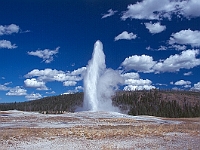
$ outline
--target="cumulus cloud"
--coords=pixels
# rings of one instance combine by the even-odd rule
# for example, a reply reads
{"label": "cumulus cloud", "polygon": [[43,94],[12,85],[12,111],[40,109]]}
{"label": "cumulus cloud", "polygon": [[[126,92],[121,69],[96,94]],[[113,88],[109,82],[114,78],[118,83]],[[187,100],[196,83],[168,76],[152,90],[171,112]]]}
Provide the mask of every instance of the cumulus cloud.
{"label": "cumulus cloud", "polygon": [[130,72],[132,73],[128,73],[122,74],[122,76],[125,80],[130,79],[139,79],[139,74],[138,73]]}
{"label": "cumulus cloud", "polygon": [[76,87],[72,90],[68,90],[68,91],[62,94],[63,95],[68,94],[72,94],[83,90],[83,87],[82,86],[78,86]]}
{"label": "cumulus cloud", "polygon": [[158,51],[167,50],[167,47],[165,46],[160,46],[158,49]]}
{"label": "cumulus cloud", "polygon": [[144,90],[144,89],[148,90],[156,88],[155,86],[151,85],[152,83],[153,82],[148,79],[126,79],[125,82],[126,86],[124,88],[125,91],[129,91],[140,90]]}
{"label": "cumulus cloud", "polygon": [[73,75],[77,75],[84,74],[85,70],[86,72],[86,67],[80,67],[82,68],[78,68],[78,69],[71,72],[70,74]]}
{"label": "cumulus cloud", "polygon": [[78,83],[75,81],[64,81],[63,84],[63,86],[74,86]]}
{"label": "cumulus cloud", "polygon": [[200,5],[200,1],[198,0],[190,0],[183,2],[184,4],[182,5],[181,14],[186,17],[188,18],[192,18],[199,17],[200,15],[200,9],[199,11]]}
{"label": "cumulus cloud", "polygon": [[32,77],[40,77],[40,79],[42,79],[46,81],[51,81],[56,79],[53,78],[57,75],[61,74],[65,74],[65,72],[56,70],[57,69],[46,68],[48,69],[41,70],[35,69],[30,72],[24,76],[27,78]]}
{"label": "cumulus cloud", "polygon": [[173,44],[178,43],[176,44],[191,45],[193,47],[200,47],[200,31],[197,30],[193,31],[189,29],[187,30],[181,30],[180,32],[174,33],[171,35],[169,42],[169,44]]}
{"label": "cumulus cloud", "polygon": [[17,48],[17,46],[16,45],[11,43],[10,41],[4,40],[0,40],[0,48],[4,48],[11,49]]}
{"label": "cumulus cloud", "polygon": [[0,25],[0,36],[5,35],[9,35],[13,33],[18,33],[20,28],[18,28],[20,27],[14,24],[10,24],[12,25],[6,25],[4,26]]}
{"label": "cumulus cloud", "polygon": [[52,92],[46,92],[46,94],[55,94],[55,91],[50,91]]}
{"label": "cumulus cloud", "polygon": [[186,50],[187,47],[184,45],[180,45],[174,44],[172,45],[166,46],[160,45],[162,46],[158,46],[160,47],[156,49],[155,47],[155,49],[150,47],[151,46],[146,47],[147,50],[156,51],[172,50],[174,50],[181,51]]}
{"label": "cumulus cloud", "polygon": [[27,95],[26,91],[27,93],[27,90],[20,87],[21,86],[17,86],[15,87],[10,89],[9,92],[6,93],[6,95],[11,96],[22,96]]}
{"label": "cumulus cloud", "polygon": [[37,88],[37,90],[48,90],[48,88],[46,86],[44,81],[38,81],[37,79],[33,78],[31,79],[26,79],[24,82],[26,87],[35,88]]}
{"label": "cumulus cloud", "polygon": [[185,75],[183,76],[187,76],[192,75],[192,73],[191,71],[183,74]]}
{"label": "cumulus cloud", "polygon": [[181,86],[186,85],[190,85],[192,83],[190,81],[180,80],[176,82],[175,81],[174,85],[178,85]]}
{"label": "cumulus cloud", "polygon": [[69,72],[71,71],[66,71],[66,72],[59,70],[47,68],[43,70],[41,70],[35,69],[31,71],[24,76],[25,78],[29,78],[24,81],[26,87],[29,87],[36,88],[36,90],[49,90],[49,88],[47,88],[45,84],[48,82],[54,82],[52,81],[62,82],[63,84],[63,86],[74,86],[78,83],[77,82],[82,80],[83,79],[83,75],[86,69],[86,67],[81,67],[83,68],[77,68],[79,69]]}
{"label": "cumulus cloud", "polygon": [[136,55],[131,56],[127,58],[122,62],[121,66],[125,71],[134,70],[139,72],[148,73],[153,72],[157,73],[164,72],[175,72],[180,70],[181,69],[190,69],[192,68],[200,65],[200,59],[198,58],[196,58],[198,54],[199,56],[199,50],[184,50],[186,51],[182,51],[181,54],[178,54],[172,55],[167,58],[163,60],[157,61],[153,61],[153,59],[151,56],[143,55],[140,56]]}
{"label": "cumulus cloud", "polygon": [[164,60],[159,60],[161,61],[157,63],[153,66],[153,70],[156,72],[174,72],[178,71],[183,68],[188,69],[192,68],[196,66],[200,65],[200,59],[199,59],[195,57],[199,54],[199,50],[185,50],[187,51],[182,51],[180,55],[178,54],[172,55],[168,58]]}
{"label": "cumulus cloud", "polygon": [[171,48],[177,50],[186,50],[187,47],[184,45],[179,45],[173,44],[175,45],[172,45],[168,48]]}
{"label": "cumulus cloud", "polygon": [[103,14],[102,19],[105,18],[109,17],[114,15],[117,11],[113,11],[112,9],[109,9],[107,14]]}
{"label": "cumulus cloud", "polygon": [[115,37],[115,41],[122,40],[122,39],[127,40],[131,40],[136,38],[137,36],[138,35],[131,33],[133,32],[129,33],[127,31],[123,31],[122,33]]}
{"label": "cumulus cloud", "polygon": [[34,77],[38,77],[37,79],[40,81],[48,82],[51,81],[56,81],[63,82],[69,80],[74,81],[78,81],[82,80],[83,76],[82,78],[82,73],[84,72],[85,68],[80,68],[71,72],[66,72],[59,70],[47,68],[48,69],[41,70],[35,69],[30,72],[24,76],[27,78]]}
{"label": "cumulus cloud", "polygon": [[195,86],[191,88],[191,90],[198,91],[200,91],[200,82],[197,83],[193,85]]}
{"label": "cumulus cloud", "polygon": [[124,20],[125,20],[128,18],[137,19],[141,19],[158,20],[162,18],[171,18],[171,14],[176,12],[177,8],[181,6],[178,6],[178,2],[167,0],[162,0],[162,4],[160,1],[161,0],[143,0],[142,2],[138,2],[135,4],[130,5],[127,7],[127,11],[124,12],[121,18]]}
{"label": "cumulus cloud", "polygon": [[122,62],[121,66],[126,70],[135,70],[139,72],[151,72],[153,71],[152,68],[156,63],[151,56],[144,55],[138,56],[139,55],[135,55],[131,56],[127,58]]}
{"label": "cumulus cloud", "polygon": [[127,91],[142,90],[147,89],[145,90],[149,90],[155,88],[155,86],[150,85],[153,83],[148,79],[140,79],[140,77],[138,73],[130,72],[132,73],[126,73],[121,75],[124,79],[125,80],[124,84],[125,84],[124,90]]}
{"label": "cumulus cloud", "polygon": [[127,79],[126,81],[125,79],[125,84],[139,86],[150,85],[152,82],[148,79],[143,80],[145,79]]}
{"label": "cumulus cloud", "polygon": [[43,50],[39,50],[33,51],[28,52],[29,55],[36,56],[40,58],[42,58],[45,63],[49,63],[53,61],[54,58],[52,57],[56,54],[57,54],[60,47],[58,47],[54,50],[47,49]]}
{"label": "cumulus cloud", "polygon": [[178,17],[182,16],[188,18],[199,17],[200,15],[200,9],[199,11],[200,5],[200,1],[198,0],[162,0],[162,2],[159,1],[161,0],[144,0],[140,2],[138,2],[135,4],[128,5],[127,9],[123,14],[121,18],[122,20],[126,20],[127,18],[136,19],[141,19],[156,20],[160,20],[164,18],[171,19],[172,15],[177,15]]}
{"label": "cumulus cloud", "polygon": [[[180,80],[174,83],[172,82],[170,82],[170,84],[184,87],[185,88],[190,88],[191,86],[191,82],[190,81]],[[181,88],[175,87],[171,89],[178,90],[183,90]]]}
{"label": "cumulus cloud", "polygon": [[38,93],[34,93],[30,94],[28,94],[24,97],[28,100],[34,100],[42,98],[42,95]]}
{"label": "cumulus cloud", "polygon": [[83,90],[83,87],[82,86],[79,86],[75,87],[75,89],[76,91]]}
{"label": "cumulus cloud", "polygon": [[166,26],[160,24],[160,22],[155,23],[149,22],[151,23],[144,23],[146,27],[149,31],[150,33],[154,34],[159,33],[165,30],[166,28]]}
{"label": "cumulus cloud", "polygon": [[10,88],[5,85],[4,83],[4,85],[0,84],[0,91],[8,91]]}
{"label": "cumulus cloud", "polygon": [[157,87],[150,85],[137,86],[133,85],[128,85],[126,86],[125,86],[123,90],[128,91],[141,90],[147,90],[154,89]]}

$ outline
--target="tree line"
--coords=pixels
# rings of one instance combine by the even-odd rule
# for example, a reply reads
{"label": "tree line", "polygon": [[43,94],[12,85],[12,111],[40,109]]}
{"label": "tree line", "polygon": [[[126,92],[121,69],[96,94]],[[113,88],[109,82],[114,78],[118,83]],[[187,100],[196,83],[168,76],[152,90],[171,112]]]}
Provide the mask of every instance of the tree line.
{"label": "tree line", "polygon": [[[182,117],[200,117],[200,92],[180,91],[174,91],[158,90],[154,90],[132,91],[120,91],[116,92],[115,96],[112,97],[112,101],[113,105],[118,107],[122,112],[131,115],[148,115],[162,117],[169,117],[173,118]],[[23,102],[13,103],[0,103],[0,111],[10,110],[14,109],[24,111],[37,111],[43,113],[53,113],[74,112],[78,107],[82,107],[83,101],[84,93],[80,92],[82,93],[78,93],[63,95],[47,97],[37,100]]]}
{"label": "tree line", "polygon": [[[145,91],[123,92],[118,92],[116,96],[113,99],[113,104],[121,109],[122,112],[126,112],[130,115],[146,115],[162,117],[178,118],[179,117],[200,117],[200,93],[196,93],[180,91],[169,91],[149,90],[150,91],[143,90]],[[176,98],[178,94],[183,96],[181,98],[179,95],[179,99],[174,99],[172,98],[166,99],[166,95],[168,95],[171,94]],[[190,97],[194,97],[195,96],[196,97],[196,101],[192,103],[190,101]],[[186,98],[187,96],[188,100]]]}
{"label": "tree line", "polygon": [[37,111],[43,113],[57,113],[59,114],[67,111],[68,112],[74,112],[77,107],[81,107],[82,106],[83,98],[83,93],[76,93],[74,94],[70,94],[62,95],[47,97],[41,98],[43,99],[29,101],[25,102],[13,103],[4,103],[0,104],[0,110],[4,111],[7,110],[12,110],[14,109],[22,111]]}

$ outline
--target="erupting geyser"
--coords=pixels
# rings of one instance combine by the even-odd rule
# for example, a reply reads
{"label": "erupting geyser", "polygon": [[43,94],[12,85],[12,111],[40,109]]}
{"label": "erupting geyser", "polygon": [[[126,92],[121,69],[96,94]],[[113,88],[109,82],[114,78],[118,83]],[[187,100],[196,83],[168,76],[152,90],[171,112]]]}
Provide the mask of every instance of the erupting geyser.
{"label": "erupting geyser", "polygon": [[92,58],[88,63],[87,69],[86,73],[84,77],[84,100],[83,109],[87,111],[118,111],[118,109],[117,108],[112,106],[111,96],[115,93],[114,92],[117,88],[119,83],[123,83],[123,79],[118,72],[111,69],[106,69],[105,58],[105,56],[103,50],[103,46],[101,42],[97,41],[94,46],[94,50],[93,53]]}

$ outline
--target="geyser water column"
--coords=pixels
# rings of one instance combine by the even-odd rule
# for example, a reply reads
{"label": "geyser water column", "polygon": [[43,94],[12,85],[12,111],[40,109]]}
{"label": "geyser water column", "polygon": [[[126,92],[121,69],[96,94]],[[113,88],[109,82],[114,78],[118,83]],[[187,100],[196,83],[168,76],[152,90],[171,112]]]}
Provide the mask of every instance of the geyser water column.
{"label": "geyser water column", "polygon": [[88,63],[87,69],[86,73],[84,77],[84,100],[83,109],[87,111],[100,111],[104,110],[109,111],[117,111],[118,109],[112,106],[111,96],[115,93],[114,92],[117,88],[117,84],[119,83],[123,83],[123,79],[119,74],[118,72],[111,69],[106,69],[105,60],[105,56],[103,50],[103,46],[101,42],[97,41],[94,45],[94,49],[93,51],[92,58]]}

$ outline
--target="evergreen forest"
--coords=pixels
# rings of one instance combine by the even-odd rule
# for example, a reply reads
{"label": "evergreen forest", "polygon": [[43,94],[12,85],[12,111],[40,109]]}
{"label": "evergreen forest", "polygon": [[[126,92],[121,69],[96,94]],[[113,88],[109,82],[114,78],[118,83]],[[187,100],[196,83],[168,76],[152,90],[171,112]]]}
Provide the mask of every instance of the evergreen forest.
{"label": "evergreen forest", "polygon": [[[177,118],[184,117],[200,117],[200,93],[191,91],[160,90],[154,89],[155,90],[131,91],[119,91],[112,97],[112,101],[113,105],[117,107],[124,113],[131,115],[147,115],[161,117]],[[83,101],[84,93],[76,93],[72,94],[62,95],[47,97],[41,99],[23,102],[5,103],[0,103],[0,111],[12,110],[17,109],[15,110],[28,111],[35,111],[47,114],[49,113],[60,114],[66,112],[74,112],[78,108],[82,107]]]}

